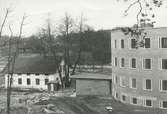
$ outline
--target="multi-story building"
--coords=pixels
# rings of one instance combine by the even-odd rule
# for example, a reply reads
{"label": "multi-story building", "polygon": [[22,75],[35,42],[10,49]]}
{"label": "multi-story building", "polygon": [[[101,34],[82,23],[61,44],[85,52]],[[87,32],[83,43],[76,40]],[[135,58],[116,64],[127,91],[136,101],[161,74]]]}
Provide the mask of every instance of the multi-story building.
{"label": "multi-story building", "polygon": [[167,109],[167,28],[158,28],[148,27],[144,29],[147,33],[147,35],[144,40],[145,46],[143,47],[139,47],[137,50],[135,47],[135,40],[129,35],[125,35],[120,29],[114,30],[111,33],[112,58],[112,66],[113,92],[112,94],[116,100],[118,100],[124,103],[148,107],[162,108]]}

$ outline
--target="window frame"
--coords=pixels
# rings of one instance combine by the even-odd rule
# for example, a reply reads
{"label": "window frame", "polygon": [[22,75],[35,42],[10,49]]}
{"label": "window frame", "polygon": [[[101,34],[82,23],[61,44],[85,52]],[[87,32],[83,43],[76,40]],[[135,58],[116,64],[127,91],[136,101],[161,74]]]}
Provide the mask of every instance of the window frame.
{"label": "window frame", "polygon": [[[125,68],[125,58],[121,58],[120,61],[120,68]],[[124,59],[124,66],[122,66],[122,59]],[[117,61],[118,61],[118,60],[117,59]]]}
{"label": "window frame", "polygon": [[[28,78],[27,78],[26,82],[27,80],[27,85],[31,85],[31,80],[32,79]],[[29,84],[28,82],[29,79]]]}
{"label": "window frame", "polygon": [[[152,70],[152,66],[153,68],[152,64],[153,64],[152,58],[143,58],[142,61],[142,66],[143,70]],[[145,61],[146,59],[150,59],[150,62],[151,66],[150,64],[151,68],[150,69],[146,69],[145,66]]]}
{"label": "window frame", "polygon": [[[163,106],[163,102],[165,101],[161,100],[159,102],[159,107],[162,109],[167,109],[167,106],[166,108],[164,107]],[[167,102],[166,100],[165,102]]]}
{"label": "window frame", "polygon": [[[127,94],[123,93],[121,93],[121,99],[120,100],[125,103],[127,100]],[[125,100],[123,100],[123,96],[125,96]]]}
{"label": "window frame", "polygon": [[132,39],[134,39],[136,42],[135,38],[131,38],[130,39],[130,49],[136,49],[136,47],[134,48],[132,48]]}
{"label": "window frame", "polygon": [[[137,89],[137,79],[132,77],[130,77],[130,82],[129,82],[131,90],[132,89]],[[132,87],[132,79],[136,79],[136,88]]]}
{"label": "window frame", "polygon": [[[153,87],[152,89],[153,85],[152,87],[153,83],[152,85],[152,79],[146,78],[144,78],[143,81],[143,90],[150,91],[152,91]],[[147,79],[151,80],[151,89],[147,89],[146,86],[146,80],[149,80]]]}
{"label": "window frame", "polygon": [[[123,39],[121,39],[121,49],[124,49],[125,47],[125,40]],[[123,41],[124,42],[122,42],[122,41]],[[122,44],[123,43],[123,46]]]}
{"label": "window frame", "polygon": [[[18,85],[22,85],[22,79],[23,78],[18,78],[18,83]],[[21,83],[19,83],[20,82],[21,80]]]}
{"label": "window frame", "polygon": [[[131,96],[130,99],[130,104],[135,105],[138,105],[138,98],[134,96]],[[137,102],[136,104],[133,103],[133,98],[136,98]]]}
{"label": "window frame", "polygon": [[[133,69],[137,69],[137,58],[136,57],[132,57],[131,59],[130,57],[129,64],[130,68]],[[132,59],[135,59],[136,61],[136,68],[133,68],[132,65]]]}
{"label": "window frame", "polygon": [[123,78],[125,80],[126,79],[125,76],[120,76],[120,86],[122,87],[126,87],[126,83],[124,86],[123,83]]}
{"label": "window frame", "polygon": [[[159,83],[159,88],[160,92],[167,92],[167,90],[163,90],[162,87],[162,81],[164,80],[160,80]],[[167,81],[167,80],[166,79],[166,81]]]}
{"label": "window frame", "polygon": [[159,43],[158,44],[160,49],[167,49],[167,48],[162,48],[162,44],[161,41],[162,43],[162,38],[167,38],[167,37],[163,37],[165,36],[161,37],[163,36],[159,37],[159,42],[158,40]]}
{"label": "window frame", "polygon": [[163,71],[167,70],[167,69],[162,69],[162,61],[163,59],[167,59],[167,58],[160,58],[160,70],[165,70]]}
{"label": "window frame", "polygon": [[[144,107],[153,107],[153,100],[151,99],[144,99]],[[151,102],[151,106],[148,106],[146,102],[148,100],[152,101]]]}
{"label": "window frame", "polygon": [[150,39],[150,47],[148,48],[145,47],[145,44],[144,47],[146,49],[150,49],[151,47],[151,40],[152,42],[151,38],[147,37],[144,39]]}
{"label": "window frame", "polygon": [[38,85],[40,85],[40,79],[38,78],[35,79],[35,84]]}

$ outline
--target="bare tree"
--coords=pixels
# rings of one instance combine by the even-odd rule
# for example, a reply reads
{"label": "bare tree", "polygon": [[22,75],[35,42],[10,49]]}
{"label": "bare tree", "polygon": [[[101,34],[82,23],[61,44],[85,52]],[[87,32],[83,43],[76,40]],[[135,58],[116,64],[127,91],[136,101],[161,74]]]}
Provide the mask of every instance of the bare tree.
{"label": "bare tree", "polygon": [[83,14],[81,14],[80,19],[78,26],[79,32],[79,48],[76,60],[74,64],[74,65],[71,75],[74,75],[76,70],[77,65],[79,65],[81,56],[82,49],[81,48],[81,44],[83,36],[83,33],[84,29],[83,31],[84,27],[83,29],[84,25],[84,21]]}
{"label": "bare tree", "polygon": [[17,57],[19,54],[19,40],[20,40],[22,36],[22,32],[24,24],[24,22],[26,18],[25,13],[22,18],[19,31],[19,35],[17,40],[15,44],[16,44],[16,48],[14,53],[12,55],[11,50],[11,44],[12,46],[11,40],[13,37],[13,32],[11,27],[9,24],[9,28],[11,35],[10,34],[9,44],[8,42],[9,47],[8,54],[9,52],[8,61],[8,76],[7,91],[7,114],[10,114],[10,109],[11,97],[12,87],[13,75],[15,67],[15,61]]}
{"label": "bare tree", "polygon": [[8,16],[11,11],[10,8],[9,8],[4,9],[7,10],[5,12],[5,16],[2,22],[2,24],[0,28],[0,38],[1,38],[4,26],[5,26],[7,19]]}
{"label": "bare tree", "polygon": [[61,20],[63,20],[62,24],[60,24],[60,31],[62,35],[63,37],[64,35],[64,43],[65,47],[64,52],[65,68],[65,80],[66,86],[69,86],[69,82],[70,68],[70,36],[69,36],[73,29],[72,27],[73,27],[74,22],[72,17],[67,13],[65,13],[65,17]]}

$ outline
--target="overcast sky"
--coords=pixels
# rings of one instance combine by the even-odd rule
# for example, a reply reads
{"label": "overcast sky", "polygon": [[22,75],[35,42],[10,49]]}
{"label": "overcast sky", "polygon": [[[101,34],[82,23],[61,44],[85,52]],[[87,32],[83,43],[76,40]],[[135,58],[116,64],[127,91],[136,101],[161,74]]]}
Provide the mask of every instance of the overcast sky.
{"label": "overcast sky", "polygon": [[[29,16],[27,17],[25,24],[23,34],[24,36],[28,36],[37,32],[40,27],[44,26],[45,21],[48,17],[48,12],[49,14],[50,19],[51,17],[52,22],[55,27],[60,22],[62,17],[64,16],[65,12],[67,12],[72,15],[75,19],[81,15],[82,12],[85,18],[87,18],[86,24],[90,25],[91,26],[95,29],[111,29],[114,27],[127,26],[131,26],[136,23],[135,15],[137,11],[137,6],[131,9],[129,12],[128,16],[125,17],[123,14],[124,10],[128,7],[128,3],[124,3],[123,0],[118,1],[116,0],[0,0],[0,25],[2,22],[2,20],[4,16],[4,8],[9,7],[13,10],[8,19],[8,24],[10,23],[12,26],[15,35],[17,35],[19,30],[19,24],[24,13]],[[162,8],[156,9],[155,10],[156,16],[155,21],[156,19],[156,27],[167,27],[167,21],[166,23],[167,15],[167,8],[163,7]],[[4,34],[8,34],[9,32],[7,23],[3,33]]]}

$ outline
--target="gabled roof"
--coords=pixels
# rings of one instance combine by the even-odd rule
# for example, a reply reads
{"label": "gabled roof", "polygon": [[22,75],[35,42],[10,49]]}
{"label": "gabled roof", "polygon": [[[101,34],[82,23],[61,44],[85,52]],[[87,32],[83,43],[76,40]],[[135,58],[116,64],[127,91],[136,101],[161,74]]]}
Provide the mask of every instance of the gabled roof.
{"label": "gabled roof", "polygon": [[[60,63],[58,62],[60,61],[56,60],[56,64],[54,58],[55,57],[49,57],[43,58],[45,57],[35,54],[37,55],[33,54],[35,55],[21,55],[16,59],[15,64],[14,73],[32,73],[47,74],[52,74],[57,72],[57,66],[59,65],[56,65]],[[7,69],[5,72],[7,73]]]}

